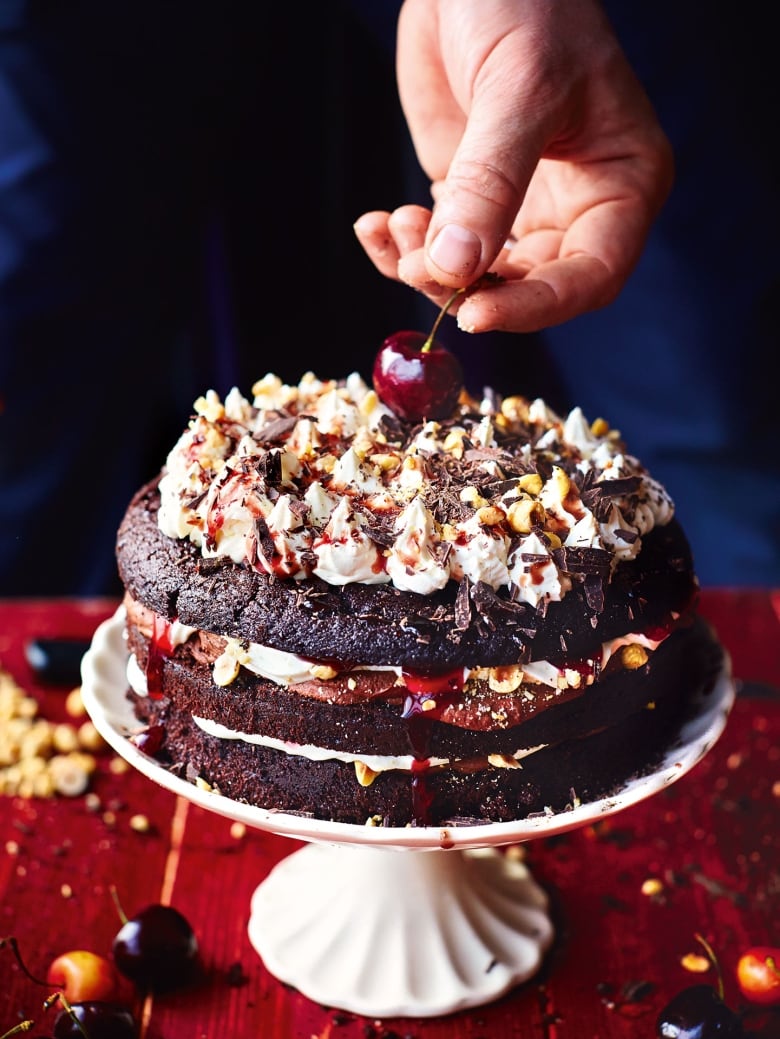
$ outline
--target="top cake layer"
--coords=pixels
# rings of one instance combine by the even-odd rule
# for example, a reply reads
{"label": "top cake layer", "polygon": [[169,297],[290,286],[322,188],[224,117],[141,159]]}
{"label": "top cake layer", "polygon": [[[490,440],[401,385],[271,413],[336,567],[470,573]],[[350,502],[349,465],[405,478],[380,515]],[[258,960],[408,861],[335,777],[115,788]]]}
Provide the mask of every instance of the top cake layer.
{"label": "top cake layer", "polygon": [[[695,587],[689,550],[668,495],[601,419],[589,425],[579,408],[562,420],[541,401],[487,397],[479,403],[464,397],[448,420],[414,425],[398,420],[356,374],[341,383],[305,376],[297,386],[287,386],[270,374],[255,385],[251,403],[234,388],[222,402],[213,391],[196,402],[194,418],[169,455],[158,488],[134,502],[120,530],[118,560],[124,583],[149,607],[190,624],[312,656],[356,653],[366,663],[412,662],[419,657],[445,666],[473,653],[490,653],[492,662],[586,653],[594,642],[668,622],[687,607]],[[161,584],[161,557],[167,553],[178,580]],[[222,586],[232,600],[219,607],[214,593]],[[154,565],[146,576],[151,544],[157,544]],[[131,544],[144,527],[147,546]]]}

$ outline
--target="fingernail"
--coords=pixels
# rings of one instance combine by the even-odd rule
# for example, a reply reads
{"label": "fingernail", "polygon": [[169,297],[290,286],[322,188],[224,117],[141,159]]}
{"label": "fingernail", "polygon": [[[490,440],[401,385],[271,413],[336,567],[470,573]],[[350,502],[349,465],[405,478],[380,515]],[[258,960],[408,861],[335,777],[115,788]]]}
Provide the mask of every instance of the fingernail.
{"label": "fingernail", "polygon": [[481,243],[478,237],[471,231],[455,224],[444,225],[430,246],[429,254],[432,261],[444,272],[460,277],[468,277],[477,267],[481,257]]}

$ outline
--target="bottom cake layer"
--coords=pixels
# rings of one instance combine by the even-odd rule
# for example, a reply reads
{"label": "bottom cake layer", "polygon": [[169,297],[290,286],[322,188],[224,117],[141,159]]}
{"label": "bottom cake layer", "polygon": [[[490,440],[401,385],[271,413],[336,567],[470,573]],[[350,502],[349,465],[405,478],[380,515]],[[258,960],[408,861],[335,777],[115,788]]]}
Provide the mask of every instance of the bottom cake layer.
{"label": "bottom cake layer", "polygon": [[538,748],[521,759],[520,767],[494,767],[486,761],[451,761],[445,768],[421,762],[417,768],[394,768],[368,775],[356,771],[355,762],[332,757],[321,759],[206,732],[189,710],[177,708],[170,699],[131,695],[138,720],[154,728],[161,741],[156,755],[163,764],[188,779],[205,783],[232,799],[275,810],[341,822],[387,826],[426,825],[468,825],[515,820],[539,814],[555,813],[614,793],[629,780],[652,770],[672,743],[684,721],[714,689],[723,655],[713,636],[699,622],[694,626],[697,667],[680,667],[683,676],[678,689],[667,673],[657,696],[638,711],[578,738],[569,738]]}

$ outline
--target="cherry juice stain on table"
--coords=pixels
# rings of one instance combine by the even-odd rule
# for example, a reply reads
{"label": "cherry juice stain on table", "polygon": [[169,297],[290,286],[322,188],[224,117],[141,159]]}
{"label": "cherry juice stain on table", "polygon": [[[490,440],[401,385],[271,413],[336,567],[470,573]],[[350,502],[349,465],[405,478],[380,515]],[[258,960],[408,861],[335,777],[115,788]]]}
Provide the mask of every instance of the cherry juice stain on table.
{"label": "cherry juice stain on table", "polygon": [[[240,828],[159,788],[134,771],[115,770],[113,754],[101,758],[89,797],[46,799],[0,798],[3,846],[0,850],[0,936],[16,935],[30,969],[40,977],[56,954],[78,947],[108,955],[119,924],[109,889],[114,885],[128,914],[163,899],[179,908],[198,934],[205,975],[198,987],[164,993],[134,1007],[147,1039],[237,1036],[367,1039],[386,1037],[489,1039],[639,1038],[653,1035],[658,1013],[679,990],[698,982],[715,985],[714,973],[693,974],[682,965],[685,956],[701,951],[694,935],[705,935],[721,961],[729,1005],[744,1005],[735,977],[739,956],[747,947],[777,942],[780,846],[780,700],[772,689],[780,684],[780,595],[723,591],[704,593],[702,605],[730,652],[736,676],[746,683],[719,744],[688,776],[658,796],[590,827],[506,850],[523,856],[550,897],[557,938],[538,976],[495,1003],[440,1019],[375,1021],[314,1003],[273,979],[249,944],[246,931],[250,898],[256,886],[299,841]],[[0,665],[36,698],[45,718],[65,720],[65,690],[38,684],[23,651],[30,637],[87,637],[115,609],[115,602],[0,602]],[[39,1018],[47,991],[30,983],[3,949],[0,1034],[26,1016]],[[751,1022],[761,1036],[778,1036],[778,1020],[770,1017]]]}

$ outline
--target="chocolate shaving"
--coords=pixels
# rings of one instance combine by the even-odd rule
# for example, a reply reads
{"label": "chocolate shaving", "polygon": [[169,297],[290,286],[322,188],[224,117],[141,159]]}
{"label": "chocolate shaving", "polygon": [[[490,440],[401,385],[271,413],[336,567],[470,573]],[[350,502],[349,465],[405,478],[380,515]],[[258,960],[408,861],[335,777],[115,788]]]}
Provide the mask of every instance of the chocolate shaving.
{"label": "chocolate shaving", "polygon": [[455,614],[455,629],[459,631],[464,631],[468,629],[471,619],[470,591],[471,583],[468,577],[464,576],[459,583],[454,606]]}
{"label": "chocolate shaving", "polygon": [[585,578],[584,585],[584,589],[586,601],[589,607],[597,613],[602,613],[604,606],[604,588],[602,579],[597,574],[588,574]]}
{"label": "chocolate shaving", "polygon": [[580,495],[584,505],[592,512],[601,523],[607,520],[613,498],[626,496],[636,492],[641,484],[641,478],[635,475],[616,479],[598,479],[595,470],[589,470],[585,475],[580,484]]}
{"label": "chocolate shaving", "polygon": [[309,507],[305,501],[291,496],[289,500],[289,506],[291,513],[303,522],[307,519],[309,512]]}
{"label": "chocolate shaving", "polygon": [[193,496],[185,501],[184,503],[187,508],[193,509],[197,509],[208,494],[208,489],[207,489]]}
{"label": "chocolate shaving", "polygon": [[274,556],[276,551],[274,541],[267,524],[265,520],[262,516],[258,516],[255,521],[255,529],[257,534],[258,550],[269,564]]}
{"label": "chocolate shaving", "polygon": [[400,419],[394,415],[383,415],[378,424],[378,430],[391,442],[403,442],[405,431]]}
{"label": "chocolate shaving", "polygon": [[[370,518],[362,528],[370,540],[382,548],[388,548],[392,546],[396,539],[392,524],[379,521],[376,516],[371,516]],[[369,514],[365,514],[368,518]]]}
{"label": "chocolate shaving", "polygon": [[269,422],[253,435],[253,439],[260,443],[271,443],[281,439],[294,428],[297,423],[302,416],[283,416]]}
{"label": "chocolate shaving", "polygon": [[641,478],[638,474],[625,477],[613,479],[603,479],[593,486],[600,488],[603,496],[612,498],[616,497],[620,497],[635,493],[641,485]]}
{"label": "chocolate shaving", "polygon": [[635,543],[639,539],[639,534],[637,531],[624,528],[618,528],[613,532],[616,539],[621,540],[629,544]]}
{"label": "chocolate shaving", "polygon": [[470,448],[464,452],[464,460],[470,463],[488,460],[502,460],[507,458],[506,452],[498,448]]}
{"label": "chocolate shaving", "polygon": [[319,560],[315,552],[310,548],[304,548],[300,553],[300,563],[302,568],[307,574],[311,574],[318,564]]}
{"label": "chocolate shaving", "polygon": [[610,553],[605,550],[596,548],[571,546],[562,546],[551,553],[555,562],[559,569],[572,574],[595,575],[604,578],[608,577],[611,561]]}
{"label": "chocolate shaving", "polygon": [[470,596],[481,617],[490,628],[494,629],[498,619],[497,614],[501,614],[503,623],[518,627],[522,631],[532,636],[536,629],[535,621],[528,603],[518,602],[499,596],[491,586],[481,581],[472,586]]}
{"label": "chocolate shaving", "polygon": [[489,497],[499,497],[513,491],[519,493],[517,485],[517,479],[498,480],[487,484],[484,489]]}
{"label": "chocolate shaving", "polygon": [[266,453],[259,458],[257,465],[258,471],[265,481],[268,486],[276,486],[281,482],[282,472],[281,452],[274,450]]}

